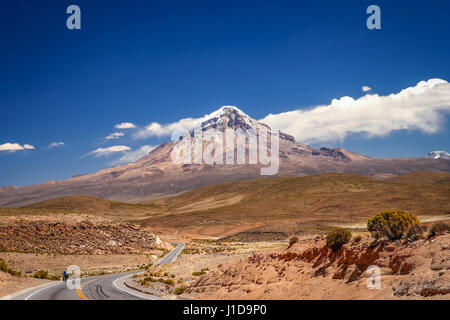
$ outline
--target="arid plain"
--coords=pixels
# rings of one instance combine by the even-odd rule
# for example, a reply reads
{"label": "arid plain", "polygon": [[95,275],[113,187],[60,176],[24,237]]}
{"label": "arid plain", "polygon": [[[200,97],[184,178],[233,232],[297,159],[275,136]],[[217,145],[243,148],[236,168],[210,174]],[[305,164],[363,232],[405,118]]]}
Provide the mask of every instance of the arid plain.
{"label": "arid plain", "polygon": [[[131,204],[85,196],[56,198],[20,208],[0,208],[0,257],[12,271],[21,272],[21,277],[2,271],[1,289],[2,295],[49,280],[36,279],[35,274],[41,270],[48,272],[47,278],[55,280],[68,264],[80,265],[84,276],[142,269],[146,273],[128,280],[131,287],[169,298],[302,299],[426,299],[448,299],[449,290],[448,272],[450,259],[446,231],[433,237],[412,241],[381,242],[372,238],[366,228],[367,220],[378,212],[387,209],[401,209],[417,215],[424,230],[437,221],[450,222],[450,173],[421,171],[382,180],[358,175],[329,173],[304,177],[280,177],[241,181],[206,186],[175,196]],[[335,227],[347,228],[358,241],[348,243],[337,253],[327,249],[324,235]],[[369,264],[380,264],[385,282],[382,290],[368,290],[365,285],[368,276],[364,272]],[[172,248],[169,242],[174,240],[183,241],[187,244],[175,263],[153,267],[154,262]],[[295,236],[299,241],[291,245],[287,242]]]}

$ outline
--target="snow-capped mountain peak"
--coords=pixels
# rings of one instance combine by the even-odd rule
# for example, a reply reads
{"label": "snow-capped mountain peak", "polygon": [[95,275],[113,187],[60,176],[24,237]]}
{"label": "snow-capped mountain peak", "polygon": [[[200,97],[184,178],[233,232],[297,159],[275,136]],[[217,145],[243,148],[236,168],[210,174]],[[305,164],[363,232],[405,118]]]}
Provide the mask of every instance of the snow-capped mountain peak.
{"label": "snow-capped mountain peak", "polygon": [[249,116],[244,112],[238,108],[234,106],[224,106],[206,116],[196,125],[196,128],[200,127],[204,130],[210,129],[225,130],[226,128],[230,128],[235,130],[239,129],[246,130],[252,129],[256,130],[256,129],[264,127],[266,129],[271,129],[266,125],[259,122]]}
{"label": "snow-capped mountain peak", "polygon": [[449,153],[445,151],[432,151],[427,154],[426,158],[441,159],[443,159],[450,160],[450,153]]}

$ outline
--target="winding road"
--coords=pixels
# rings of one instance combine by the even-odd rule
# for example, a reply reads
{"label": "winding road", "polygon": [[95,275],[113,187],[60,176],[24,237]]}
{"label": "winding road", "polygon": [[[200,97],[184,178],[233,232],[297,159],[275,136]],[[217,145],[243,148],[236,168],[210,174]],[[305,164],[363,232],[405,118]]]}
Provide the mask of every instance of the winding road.
{"label": "winding road", "polygon": [[[163,298],[158,296],[142,293],[129,288],[124,284],[124,280],[134,274],[144,272],[140,270],[136,271],[108,275],[83,278],[81,280],[81,285],[79,289],[69,289],[65,282],[58,282],[46,286],[33,289],[14,297],[13,300],[103,300],[162,300]],[[166,255],[154,264],[161,264],[170,263],[174,261],[185,246],[184,242],[172,242],[176,247]]]}

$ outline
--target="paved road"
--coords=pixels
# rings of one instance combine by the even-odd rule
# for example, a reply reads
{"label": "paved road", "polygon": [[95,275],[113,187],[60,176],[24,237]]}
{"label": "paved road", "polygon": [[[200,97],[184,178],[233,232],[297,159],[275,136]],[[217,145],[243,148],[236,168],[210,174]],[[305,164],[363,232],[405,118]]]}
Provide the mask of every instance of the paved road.
{"label": "paved road", "polygon": [[[124,285],[124,280],[134,274],[142,272],[143,271],[132,271],[123,273],[101,276],[85,278],[81,279],[81,285],[80,289],[68,289],[67,285],[63,282],[59,282],[43,287],[31,290],[27,292],[15,297],[14,300],[101,300],[158,300],[162,299],[161,297],[142,293],[135,290],[131,289]],[[161,264],[173,262],[186,244],[180,242],[172,242],[178,246],[154,264]]]}
{"label": "paved road", "polygon": [[154,264],[161,264],[170,263],[174,261],[185,246],[185,243],[181,242],[170,242],[173,244],[178,246],[175,248],[166,255],[161,259]]}

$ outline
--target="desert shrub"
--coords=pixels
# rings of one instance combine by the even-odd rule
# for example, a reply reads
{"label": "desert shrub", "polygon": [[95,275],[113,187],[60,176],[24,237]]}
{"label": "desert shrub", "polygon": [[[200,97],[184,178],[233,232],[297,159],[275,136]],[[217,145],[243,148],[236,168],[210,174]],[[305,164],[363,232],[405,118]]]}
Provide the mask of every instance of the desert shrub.
{"label": "desert shrub", "polygon": [[146,265],[144,264],[139,268],[142,269],[147,270],[152,267],[152,266],[154,264],[150,263]]}
{"label": "desert shrub", "polygon": [[180,286],[175,289],[175,293],[176,295],[180,295],[184,293],[187,288],[186,286]]}
{"label": "desert shrub", "polygon": [[57,281],[62,279],[61,278],[61,277],[57,275],[51,275],[46,279],[53,280]]}
{"label": "desert shrub", "polygon": [[161,282],[165,283],[167,285],[171,286],[175,285],[175,284],[174,280],[170,279],[166,279]]}
{"label": "desert shrub", "polygon": [[8,272],[8,268],[9,269],[5,261],[1,260],[0,261],[0,271],[7,272]]}
{"label": "desert shrub", "polygon": [[409,241],[415,241],[419,239],[423,238],[423,233],[422,229],[419,224],[413,223],[415,224],[410,225],[406,231],[405,236],[405,238]]}
{"label": "desert shrub", "polygon": [[355,244],[359,243],[362,239],[362,237],[363,236],[359,235],[357,236],[356,236],[352,239],[352,243]]}
{"label": "desert shrub", "polygon": [[42,270],[37,271],[34,275],[34,278],[43,279],[47,279],[48,277],[48,271]]}
{"label": "desert shrub", "polygon": [[410,226],[414,224],[420,225],[419,219],[414,215],[409,213],[402,210],[387,210],[378,213],[367,222],[367,228],[376,239],[383,237],[383,236],[391,240],[396,240],[402,238]]}
{"label": "desert shrub", "polygon": [[139,284],[147,286],[152,282],[157,282],[158,280],[150,276],[148,277],[146,277],[141,280],[138,281]]}
{"label": "desert shrub", "polygon": [[348,230],[341,228],[336,228],[328,233],[326,237],[326,245],[335,251],[340,249],[344,244],[348,243],[351,239],[351,234]]}
{"label": "desert shrub", "polygon": [[0,259],[0,271],[2,271],[10,274],[14,276],[21,276],[21,272],[20,271],[16,271],[8,267],[8,266],[5,261],[4,261]]}
{"label": "desert shrub", "polygon": [[9,269],[8,273],[14,276],[20,277],[21,275],[21,271],[17,271],[15,270]]}
{"label": "desert shrub", "polygon": [[433,223],[428,232],[427,237],[429,239],[437,235],[442,234],[450,230],[450,226],[445,223],[441,221]]}
{"label": "desert shrub", "polygon": [[181,253],[184,254],[199,254],[202,252],[199,249],[195,248],[187,248],[183,249]]}
{"label": "desert shrub", "polygon": [[195,276],[199,276],[207,273],[205,272],[209,269],[207,268],[203,268],[205,269],[201,269],[201,271],[195,272],[194,272],[191,274]]}
{"label": "desert shrub", "polygon": [[299,238],[296,236],[292,236],[289,240],[289,247],[290,247],[294,244],[299,242]]}

